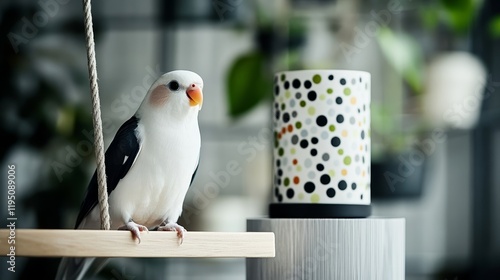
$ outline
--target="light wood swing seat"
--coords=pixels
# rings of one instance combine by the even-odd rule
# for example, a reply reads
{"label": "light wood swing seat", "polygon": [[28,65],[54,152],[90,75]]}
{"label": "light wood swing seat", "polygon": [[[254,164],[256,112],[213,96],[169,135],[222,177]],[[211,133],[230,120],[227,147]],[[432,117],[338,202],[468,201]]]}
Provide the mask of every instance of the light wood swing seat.
{"label": "light wood swing seat", "polygon": [[173,232],[151,232],[141,234],[141,244],[133,240],[130,231],[100,230],[52,230],[30,229],[19,229],[15,231],[15,245],[11,245],[7,243],[10,233],[9,229],[1,229],[0,234],[0,254],[4,256],[10,253],[10,245],[15,247],[15,256],[40,257],[135,257],[139,258],[148,257],[214,258],[262,258],[275,256],[274,232],[204,232],[190,231],[186,233],[182,245],[179,245],[177,234]]}

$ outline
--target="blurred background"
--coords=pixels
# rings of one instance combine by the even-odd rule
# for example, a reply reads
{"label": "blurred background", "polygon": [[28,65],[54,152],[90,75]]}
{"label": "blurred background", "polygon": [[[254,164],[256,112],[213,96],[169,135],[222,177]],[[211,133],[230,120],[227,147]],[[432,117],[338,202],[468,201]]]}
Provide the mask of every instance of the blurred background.
{"label": "blurred background", "polygon": [[[218,0],[124,1],[111,0],[92,3],[105,145],[109,144],[121,123],[133,115],[153,81],[161,74],[176,69],[188,69],[199,73],[205,81],[205,101],[199,118],[202,137],[201,165],[188,195],[180,222],[189,230],[225,231],[246,231],[246,218],[266,216],[272,188],[271,140],[271,109],[273,72],[284,70],[321,68],[363,70],[371,73],[372,196],[373,216],[406,217],[406,279],[497,279],[500,275],[500,4],[494,0],[392,0],[388,1],[362,0]],[[7,164],[16,164],[16,211],[18,228],[72,228],[86,187],[95,167],[92,139],[92,121],[81,1],[71,0],[5,0],[0,3],[1,136],[0,158],[5,175],[0,193],[2,221],[6,221]],[[245,259],[114,259],[95,279],[245,279]],[[16,273],[9,272],[3,261],[0,279],[49,279],[54,277],[59,260],[47,258],[17,258]],[[231,166],[239,167],[231,175]]]}

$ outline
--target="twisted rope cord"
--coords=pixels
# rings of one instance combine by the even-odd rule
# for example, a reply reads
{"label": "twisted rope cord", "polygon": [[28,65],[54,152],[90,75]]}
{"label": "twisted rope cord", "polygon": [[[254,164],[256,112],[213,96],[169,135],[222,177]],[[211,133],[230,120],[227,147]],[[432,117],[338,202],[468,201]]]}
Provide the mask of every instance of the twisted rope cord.
{"label": "twisted rope cord", "polygon": [[100,106],[99,92],[97,80],[97,74],[95,54],[95,48],[93,28],[91,6],[91,0],[83,0],[84,6],[84,20],[85,26],[87,55],[91,94],[92,99],[93,115],[94,137],[94,144],[97,163],[98,198],[99,205],[100,209],[101,229],[108,230],[110,229],[110,223],[108,199],[107,184],[105,170],[104,141],[103,141],[102,124]]}

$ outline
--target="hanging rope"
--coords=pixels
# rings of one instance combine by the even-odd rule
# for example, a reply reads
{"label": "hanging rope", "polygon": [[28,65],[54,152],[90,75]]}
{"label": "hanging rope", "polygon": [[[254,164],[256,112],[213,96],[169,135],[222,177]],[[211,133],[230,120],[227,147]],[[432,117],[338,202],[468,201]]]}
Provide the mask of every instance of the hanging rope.
{"label": "hanging rope", "polygon": [[91,8],[91,0],[83,0],[84,8],[84,18],[87,47],[87,51],[88,67],[92,100],[93,114],[94,140],[95,153],[97,161],[98,200],[100,209],[101,229],[108,230],[110,229],[110,223],[108,199],[107,186],[105,170],[104,144],[103,142],[102,125],[99,92],[97,80],[97,72],[95,54],[95,48],[93,28]]}

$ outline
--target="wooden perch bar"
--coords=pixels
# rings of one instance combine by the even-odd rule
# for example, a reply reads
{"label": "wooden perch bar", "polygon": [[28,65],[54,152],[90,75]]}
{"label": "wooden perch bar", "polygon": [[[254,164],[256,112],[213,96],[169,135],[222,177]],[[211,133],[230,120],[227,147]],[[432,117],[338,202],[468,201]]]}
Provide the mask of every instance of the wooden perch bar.
{"label": "wooden perch bar", "polygon": [[196,258],[266,258],[275,256],[275,247],[274,232],[185,232],[184,243],[180,246],[175,232],[151,232],[141,234],[141,241],[139,245],[137,240],[133,240],[130,231],[100,230],[55,230],[19,229],[15,230],[15,244],[8,244],[10,231],[3,228],[0,232],[0,254],[6,256],[9,252],[11,246],[15,246],[15,256],[44,257],[171,257]]}

